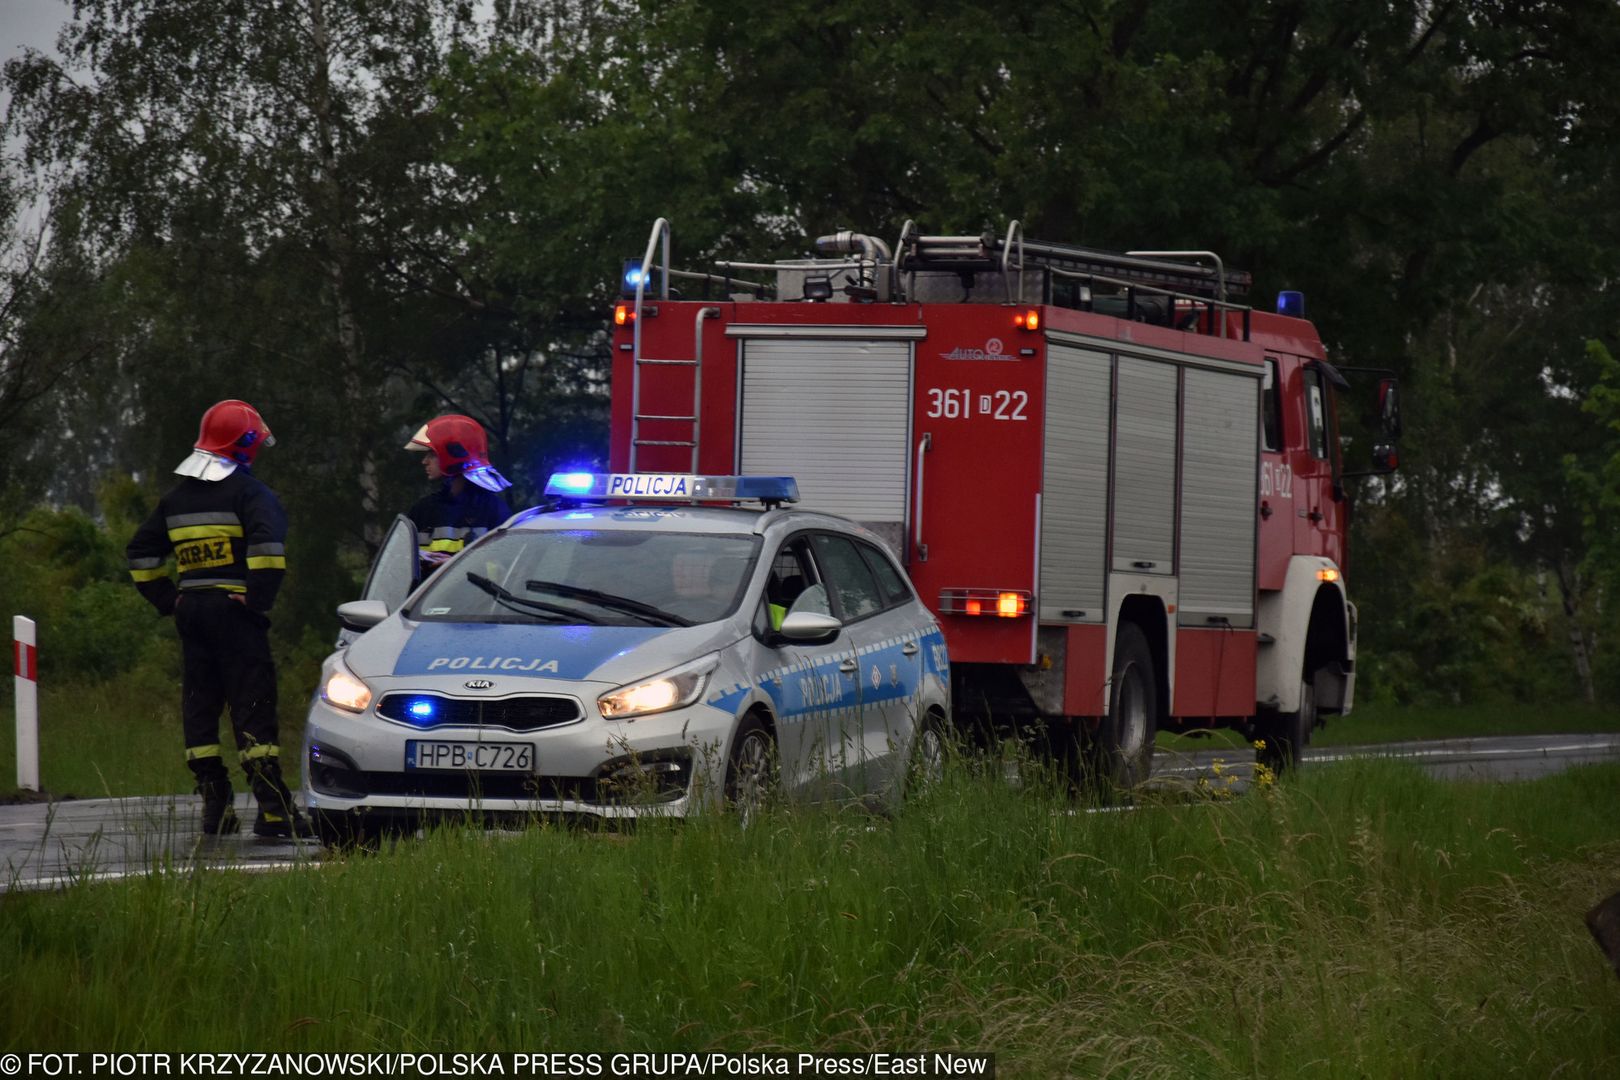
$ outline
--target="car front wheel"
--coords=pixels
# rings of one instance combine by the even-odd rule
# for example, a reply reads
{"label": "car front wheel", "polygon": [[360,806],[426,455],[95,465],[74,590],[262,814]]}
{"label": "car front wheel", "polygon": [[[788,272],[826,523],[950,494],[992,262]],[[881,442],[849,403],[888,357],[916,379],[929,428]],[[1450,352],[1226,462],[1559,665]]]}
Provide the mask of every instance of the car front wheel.
{"label": "car front wheel", "polygon": [[746,827],[757,818],[776,791],[778,778],[778,758],[776,742],[770,731],[757,715],[751,714],[744,718],[735,735],[728,761],[725,790],[727,802],[736,812],[742,825]]}

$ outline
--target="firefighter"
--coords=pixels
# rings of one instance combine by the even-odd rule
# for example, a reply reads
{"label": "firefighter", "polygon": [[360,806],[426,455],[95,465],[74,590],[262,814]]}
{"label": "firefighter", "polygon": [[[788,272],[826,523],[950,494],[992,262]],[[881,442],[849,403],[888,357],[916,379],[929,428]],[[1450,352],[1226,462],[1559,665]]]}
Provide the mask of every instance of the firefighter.
{"label": "firefighter", "polygon": [[489,463],[486,432],[479,423],[464,415],[448,414],[434,418],[420,428],[404,448],[425,453],[424,470],[429,481],[443,481],[434,492],[418,501],[407,514],[417,527],[419,551],[426,570],[444,561],[471,541],[503,523],[512,513],[500,492],[512,485]]}
{"label": "firefighter", "polygon": [[[220,754],[219,721],[228,703],[239,759],[259,809],[252,831],[257,837],[309,837],[313,830],[295,806],[279,766],[276,672],[268,641],[269,616],[285,570],[286,517],[276,495],[251,473],[256,454],[274,441],[267,425],[253,406],[235,399],[218,402],[204,413],[192,453],[173,470],[184,478],[165,495],[125,549],[137,590],[163,615],[174,615],[183,653],[182,716],[187,762],[203,800],[202,831],[210,836],[238,831],[229,776]],[[172,555],[178,567],[178,587],[164,566]]]}

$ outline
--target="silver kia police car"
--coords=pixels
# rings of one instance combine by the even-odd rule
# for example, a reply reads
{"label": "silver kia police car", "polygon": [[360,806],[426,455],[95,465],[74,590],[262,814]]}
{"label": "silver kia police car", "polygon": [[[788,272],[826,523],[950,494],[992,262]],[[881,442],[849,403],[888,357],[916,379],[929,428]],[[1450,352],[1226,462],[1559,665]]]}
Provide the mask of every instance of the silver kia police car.
{"label": "silver kia police car", "polygon": [[539,812],[619,818],[650,814],[681,815],[728,801],[750,813],[773,788],[811,798],[896,797],[912,769],[937,769],[949,703],[949,663],[940,629],[881,538],[847,519],[785,508],[798,494],[790,478],[578,473],[555,475],[547,489],[561,508],[522,512],[414,585],[415,529],[401,518],[373,566],[365,598],[338,608],[349,632],[365,631],[325,662],[305,731],[305,799],[324,840],[342,844],[437,816],[476,813],[489,820]]}

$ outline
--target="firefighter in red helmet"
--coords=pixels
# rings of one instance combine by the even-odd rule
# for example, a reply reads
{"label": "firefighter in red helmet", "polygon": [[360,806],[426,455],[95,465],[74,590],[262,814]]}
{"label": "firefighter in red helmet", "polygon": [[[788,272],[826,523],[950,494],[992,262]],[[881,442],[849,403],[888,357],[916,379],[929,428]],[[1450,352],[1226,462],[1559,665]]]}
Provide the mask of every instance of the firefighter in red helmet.
{"label": "firefighter in red helmet", "polygon": [[479,423],[464,415],[448,414],[434,418],[420,428],[404,448],[425,453],[424,470],[429,481],[443,481],[434,492],[415,503],[407,514],[418,530],[418,544],[423,562],[430,565],[440,563],[492,528],[499,526],[512,514],[500,492],[512,485],[490,465],[486,433]]}
{"label": "firefighter in red helmet", "polygon": [[[187,761],[203,801],[201,830],[208,835],[238,831],[229,776],[221,756],[218,722],[228,704],[239,758],[258,806],[253,834],[263,837],[309,837],[313,832],[294,804],[279,767],[276,673],[268,641],[269,616],[285,570],[286,517],[275,493],[252,475],[251,466],[259,450],[275,443],[268,426],[253,406],[235,399],[218,402],[204,413],[192,453],[173,470],[183,478],[163,498],[126,547],[129,569],[138,590],[163,615],[174,615],[183,650],[182,715]],[[172,555],[178,569],[178,585],[164,565]]]}

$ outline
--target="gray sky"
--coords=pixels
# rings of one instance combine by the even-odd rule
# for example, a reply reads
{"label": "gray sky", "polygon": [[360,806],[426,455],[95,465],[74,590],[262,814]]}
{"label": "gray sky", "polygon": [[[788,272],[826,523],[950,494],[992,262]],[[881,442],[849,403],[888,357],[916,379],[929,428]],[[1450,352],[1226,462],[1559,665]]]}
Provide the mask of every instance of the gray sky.
{"label": "gray sky", "polygon": [[[19,56],[26,46],[44,52],[52,52],[58,31],[71,17],[70,0],[0,0],[0,65]],[[9,94],[0,90],[0,116],[3,116],[9,101]]]}
{"label": "gray sky", "polygon": [[[71,17],[70,0],[0,0],[0,65],[19,56],[26,46],[44,52],[52,52],[58,31]],[[17,221],[25,227],[32,227],[41,219],[42,205],[36,202],[22,208]],[[0,118],[9,104],[9,94],[0,90]],[[9,141],[0,151],[7,154],[17,152],[19,147]],[[9,229],[11,222],[0,222],[0,228]]]}
{"label": "gray sky", "polygon": [[0,0],[0,63],[15,58],[25,45],[44,51],[52,50],[58,29],[70,19],[71,7],[65,0]]}

